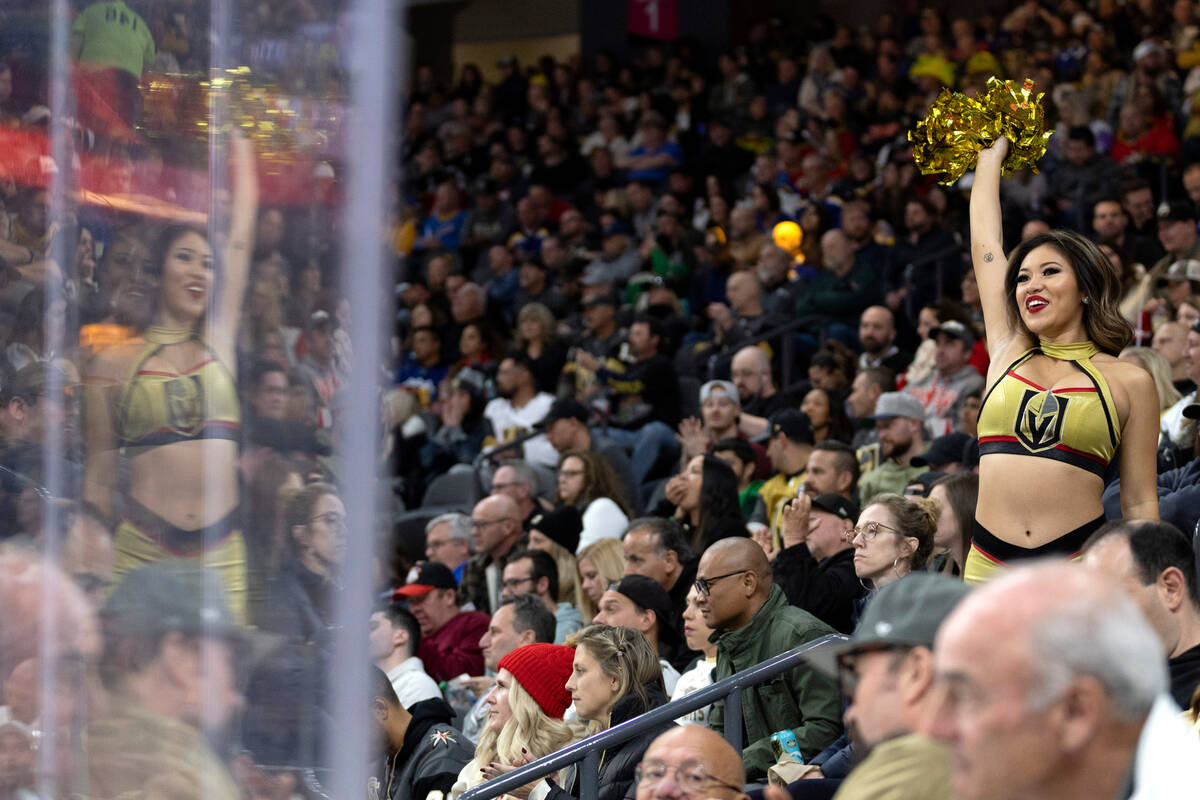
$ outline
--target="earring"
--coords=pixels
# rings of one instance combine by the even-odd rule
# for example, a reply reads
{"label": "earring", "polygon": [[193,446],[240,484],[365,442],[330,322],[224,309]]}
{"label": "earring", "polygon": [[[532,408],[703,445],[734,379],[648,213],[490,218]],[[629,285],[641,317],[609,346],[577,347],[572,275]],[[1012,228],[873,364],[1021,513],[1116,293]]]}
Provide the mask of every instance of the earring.
{"label": "earring", "polygon": [[1085,296],[1082,301],[1084,305],[1085,305],[1089,304],[1090,300],[1091,299]]}

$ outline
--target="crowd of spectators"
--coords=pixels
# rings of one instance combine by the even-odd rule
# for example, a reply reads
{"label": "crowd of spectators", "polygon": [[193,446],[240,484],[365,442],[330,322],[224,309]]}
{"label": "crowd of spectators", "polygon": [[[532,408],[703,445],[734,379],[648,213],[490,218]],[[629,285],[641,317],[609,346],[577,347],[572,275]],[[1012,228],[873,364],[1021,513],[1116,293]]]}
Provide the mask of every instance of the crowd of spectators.
{"label": "crowd of spectators", "polygon": [[[338,208],[310,198],[261,198],[249,141],[225,136],[233,178],[206,230],[165,225],[195,185],[171,182],[208,159],[182,142],[125,141],[140,121],[138,81],[151,71],[205,71],[208,4],[104,1],[76,8],[71,55],[115,117],[72,118],[68,146],[156,193],[152,214],[94,200],[52,202],[49,174],[75,165],[0,157],[0,648],[0,798],[35,796],[34,733],[58,747],[52,780],[81,796],[315,796],[333,730],[326,681],[348,654],[333,649],[340,593],[374,591],[369,644],[375,797],[449,796],[790,649],[838,632],[852,638],[742,696],[744,752],[722,751],[726,710],[719,700],[607,752],[599,770],[601,800],[668,796],[670,785],[716,797],[770,780],[766,798],[837,796],[1013,796],[1171,796],[1200,746],[1176,717],[1200,714],[1200,597],[1193,539],[1200,526],[1200,104],[1200,13],[1191,2],[1018,2],[977,14],[884,12],[860,28],[814,19],[762,21],[722,53],[688,42],[638,42],[624,61],[602,51],[568,61],[500,59],[496,82],[468,63],[448,77],[420,64],[403,99],[385,247],[396,274],[388,309],[392,361],[377,375],[350,375],[352,305],[340,292]],[[1034,79],[1054,135],[1045,159],[1002,184],[1006,249],[1053,228],[1091,236],[1122,274],[1121,311],[1137,332],[1126,358],[1154,376],[1160,407],[1159,522],[1121,521],[1118,470],[1105,477],[1109,524],[1089,539],[1079,564],[1020,568],[979,590],[962,584],[978,496],[978,421],[989,365],[979,292],[967,258],[970,175],[951,188],[917,172],[905,134],[944,87],[978,93],[990,76]],[[239,3],[236,44],[264,78],[299,93],[338,84],[329,52],[312,44],[342,25],[335,2]],[[50,97],[21,50],[0,63],[0,124],[5,135],[45,136]],[[379,391],[381,430],[378,454],[338,452],[350,386]],[[353,517],[377,533],[373,586],[344,586],[341,570]],[[377,458],[379,508],[346,508],[340,497],[347,458]],[[513,796],[580,797],[580,775],[569,769]],[[55,648],[58,692],[40,693],[39,644]],[[1133,764],[1133,749],[1153,735],[1161,759]],[[52,640],[36,611],[57,597]]]}

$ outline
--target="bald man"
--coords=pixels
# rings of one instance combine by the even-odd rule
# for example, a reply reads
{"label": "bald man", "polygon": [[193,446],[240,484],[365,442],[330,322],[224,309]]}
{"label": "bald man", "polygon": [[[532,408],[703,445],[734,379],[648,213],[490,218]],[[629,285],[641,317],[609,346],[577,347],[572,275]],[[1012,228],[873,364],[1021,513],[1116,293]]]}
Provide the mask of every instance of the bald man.
{"label": "bald man", "polygon": [[726,281],[726,293],[727,303],[710,303],[706,311],[712,322],[712,344],[728,358],[728,354],[734,352],[742,342],[752,340],[759,334],[788,320],[784,316],[767,313],[764,308],[762,286],[754,272],[745,271],[732,274]]}
{"label": "bald man", "polygon": [[823,267],[797,302],[795,312],[797,319],[807,319],[805,330],[814,335],[824,330],[827,336],[852,343],[856,340],[855,329],[860,313],[881,298],[882,274],[871,258],[857,258],[853,243],[841,229],[831,229],[823,234],[820,241]]}
{"label": "bald man", "polygon": [[702,797],[717,800],[732,800],[741,796],[745,778],[745,771],[738,754],[720,735],[707,728],[691,725],[674,728],[658,736],[646,750],[638,771],[639,778],[636,785],[636,800],[675,800],[688,797]]}
{"label": "bald man", "polygon": [[1118,583],[1102,573],[1067,563],[1053,563],[1015,569],[970,593],[943,622],[934,641],[934,669],[942,691],[929,732],[952,747],[953,788],[962,800],[1146,797],[1194,797],[1200,744],[1179,721],[1176,708],[1166,696],[1167,676],[1161,645],[1148,621]]}
{"label": "bald man", "polygon": [[[832,628],[805,611],[790,605],[781,589],[773,583],[770,565],[763,550],[752,539],[737,537],[719,540],[706,550],[699,563],[696,583],[699,610],[717,635],[717,681],[781,653],[834,632]],[[791,729],[806,762],[838,738],[842,728],[839,697],[835,680],[803,665],[770,682],[742,691],[743,722],[747,737],[743,757],[749,781],[763,780],[768,767],[777,762],[771,747],[771,734]],[[724,702],[718,701],[713,707],[709,725],[720,734],[724,730]]]}
{"label": "bald man", "polygon": [[799,401],[789,394],[778,390],[773,380],[770,357],[762,347],[751,345],[742,348],[735,353],[730,367],[731,379],[738,392],[742,411],[738,424],[739,433],[748,437],[756,437],[766,432],[768,416],[784,408],[799,406]]}
{"label": "bald man", "polygon": [[475,553],[466,564],[458,592],[458,604],[472,603],[475,609],[494,614],[499,607],[503,571],[511,555],[527,547],[527,536],[522,527],[522,515],[517,502],[507,494],[493,494],[479,501],[472,510],[472,536]]}

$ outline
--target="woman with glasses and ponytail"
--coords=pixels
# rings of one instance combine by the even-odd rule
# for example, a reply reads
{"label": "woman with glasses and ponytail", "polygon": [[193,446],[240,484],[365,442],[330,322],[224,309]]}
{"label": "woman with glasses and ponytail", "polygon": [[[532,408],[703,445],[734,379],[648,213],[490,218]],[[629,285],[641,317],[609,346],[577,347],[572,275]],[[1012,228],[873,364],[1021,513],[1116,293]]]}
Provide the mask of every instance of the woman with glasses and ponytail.
{"label": "woman with glasses and ponytail", "polygon": [[854,568],[859,580],[871,589],[876,590],[910,573],[924,568],[932,553],[941,507],[937,501],[926,498],[911,498],[895,494],[883,494],[873,497],[871,502],[861,513],[854,529],[846,534],[854,549]]}

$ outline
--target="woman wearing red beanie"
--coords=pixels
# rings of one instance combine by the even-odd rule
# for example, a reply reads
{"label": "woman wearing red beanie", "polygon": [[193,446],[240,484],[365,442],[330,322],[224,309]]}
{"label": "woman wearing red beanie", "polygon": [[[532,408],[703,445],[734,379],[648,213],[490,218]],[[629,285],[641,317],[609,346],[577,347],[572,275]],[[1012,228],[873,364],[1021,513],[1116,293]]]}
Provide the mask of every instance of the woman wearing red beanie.
{"label": "woman wearing red beanie", "polygon": [[[487,721],[475,751],[475,758],[464,767],[451,791],[452,800],[465,791],[518,765],[550,754],[581,738],[585,733],[581,727],[563,721],[563,716],[571,701],[571,694],[564,688],[572,670],[575,648],[536,642],[514,650],[500,660],[495,690],[489,696]],[[523,798],[528,796],[528,786],[511,795]]]}

